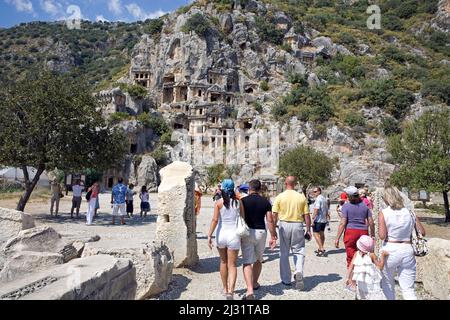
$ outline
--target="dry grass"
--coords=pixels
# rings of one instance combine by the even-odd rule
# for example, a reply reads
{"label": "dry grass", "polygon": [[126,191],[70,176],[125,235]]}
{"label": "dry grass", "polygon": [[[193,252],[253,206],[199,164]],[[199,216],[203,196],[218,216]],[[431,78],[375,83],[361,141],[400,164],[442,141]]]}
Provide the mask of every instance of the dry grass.
{"label": "dry grass", "polygon": [[[51,193],[49,189],[44,187],[38,187],[33,190],[33,191],[30,198],[30,201],[46,201],[51,197]],[[0,200],[15,200],[19,201],[20,197],[22,196],[23,192],[12,192],[8,193],[0,193]]]}

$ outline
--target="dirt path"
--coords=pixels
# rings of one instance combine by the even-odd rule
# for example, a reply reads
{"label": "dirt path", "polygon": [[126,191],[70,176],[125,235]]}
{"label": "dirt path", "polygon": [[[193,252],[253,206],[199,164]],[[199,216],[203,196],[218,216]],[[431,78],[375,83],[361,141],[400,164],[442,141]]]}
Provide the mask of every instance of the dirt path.
{"label": "dirt path", "polygon": [[[342,300],[353,299],[355,295],[345,289],[346,264],[345,252],[343,248],[337,249],[333,245],[338,225],[337,218],[333,210],[332,220],[330,224],[331,232],[326,231],[326,247],[328,251],[328,257],[316,257],[313,251],[317,249],[314,239],[306,244],[305,281],[305,291],[301,292],[281,284],[279,278],[279,270],[278,247],[273,251],[267,249],[264,255],[265,260],[260,281],[261,287],[256,293],[256,299],[321,300]],[[100,241],[110,244],[119,242],[131,247],[153,240],[156,229],[157,195],[151,193],[150,200],[153,213],[143,220],[137,216],[127,220],[127,226],[111,225],[110,194],[101,194],[99,216],[91,227],[85,225],[85,214],[88,204],[83,200],[81,219],[70,219],[71,196],[61,199],[59,217],[49,217],[49,199],[35,199],[27,205],[26,211],[35,216],[37,225],[45,224],[51,226],[62,235],[73,239],[90,237],[100,235]],[[191,269],[175,269],[172,282],[168,291],[154,298],[164,300],[181,299],[198,300],[223,299],[219,271],[219,257],[216,249],[209,250],[206,237],[209,227],[213,210],[213,202],[210,196],[205,196],[202,201],[203,207],[197,223],[197,236],[200,261],[198,265]],[[245,293],[245,284],[243,279],[241,258],[238,262],[238,278],[236,288],[236,298]],[[16,199],[0,199],[0,207],[15,208]],[[419,288],[418,293],[420,298],[429,299],[430,297]],[[138,203],[135,198],[135,209]]]}

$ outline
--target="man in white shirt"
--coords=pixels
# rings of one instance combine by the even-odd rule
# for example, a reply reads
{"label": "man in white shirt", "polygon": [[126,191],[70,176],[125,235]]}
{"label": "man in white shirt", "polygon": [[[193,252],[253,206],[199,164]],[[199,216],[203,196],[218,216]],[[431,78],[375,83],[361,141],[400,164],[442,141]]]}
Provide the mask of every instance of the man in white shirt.
{"label": "man in white shirt", "polygon": [[324,231],[326,227],[329,216],[329,210],[327,200],[322,194],[322,189],[319,187],[315,187],[313,191],[315,199],[315,201],[312,207],[312,224],[313,234],[316,241],[318,245],[318,249],[315,254],[320,257],[325,256],[325,252],[324,246],[325,238]]}
{"label": "man in white shirt", "polygon": [[82,198],[82,193],[84,189],[84,186],[81,185],[80,180],[76,180],[74,185],[72,187],[73,194],[72,203],[71,214],[71,218],[73,218],[73,213],[75,208],[76,210],[76,217],[79,218],[80,204],[81,206]]}

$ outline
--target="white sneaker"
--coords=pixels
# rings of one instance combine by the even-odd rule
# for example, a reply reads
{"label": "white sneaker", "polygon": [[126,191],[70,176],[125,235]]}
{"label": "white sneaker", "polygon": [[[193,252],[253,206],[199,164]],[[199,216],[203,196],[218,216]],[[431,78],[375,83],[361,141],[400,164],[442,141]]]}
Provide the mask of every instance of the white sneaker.
{"label": "white sneaker", "polygon": [[304,290],[304,282],[303,275],[299,272],[294,275],[295,282],[295,286],[297,290],[302,291]]}

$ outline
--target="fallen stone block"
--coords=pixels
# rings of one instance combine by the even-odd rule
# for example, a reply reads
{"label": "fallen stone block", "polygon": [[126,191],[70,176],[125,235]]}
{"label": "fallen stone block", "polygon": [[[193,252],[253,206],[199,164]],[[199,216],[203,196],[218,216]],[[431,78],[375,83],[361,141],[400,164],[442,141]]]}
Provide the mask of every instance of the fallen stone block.
{"label": "fallen stone block", "polygon": [[0,283],[9,282],[26,276],[31,273],[45,270],[50,267],[56,265],[64,263],[63,255],[57,253],[43,252],[22,251],[15,254],[10,258],[8,259],[0,273]]}
{"label": "fallen stone block", "polygon": [[9,300],[130,300],[134,299],[136,292],[136,271],[131,261],[127,259],[117,259],[108,255],[95,255],[95,256],[78,259],[75,259],[66,264],[52,267],[44,271],[30,274],[25,278],[19,279],[8,283],[0,287],[0,299]]}
{"label": "fallen stone block", "polygon": [[136,247],[130,248],[128,244],[124,244],[120,241],[113,243],[108,243],[106,248],[105,244],[97,243],[86,243],[82,256],[85,257],[101,254],[106,254],[118,258],[125,258],[131,260],[136,270],[136,280],[137,284],[136,299],[143,299],[154,296],[168,289],[169,284],[172,280],[173,260],[168,248],[164,244],[157,245],[153,244],[149,245],[139,245]]}
{"label": "fallen stone block", "polygon": [[438,238],[432,238],[428,240],[429,253],[425,257],[417,258],[417,269],[420,270],[420,277],[425,290],[431,294],[436,298],[443,300],[450,300],[450,241]]}
{"label": "fallen stone block", "polygon": [[58,253],[62,255],[65,263],[77,257],[77,251],[72,244],[66,242],[53,228],[46,226],[37,227],[21,231],[15,236],[9,239],[5,244],[3,248],[3,253],[8,256],[18,252],[24,251],[47,252]]}
{"label": "fallen stone block", "polygon": [[35,227],[34,218],[29,214],[14,210],[4,208],[0,208],[0,246],[10,238],[15,236],[22,230],[29,229]]}
{"label": "fallen stone block", "polygon": [[160,243],[164,243],[173,253],[174,266],[178,267],[193,266],[199,262],[195,225],[194,200],[194,190],[195,186],[194,177],[194,171],[191,165],[187,163],[177,161],[161,169],[160,174],[162,181],[158,190],[158,214],[156,238],[155,242]]}

